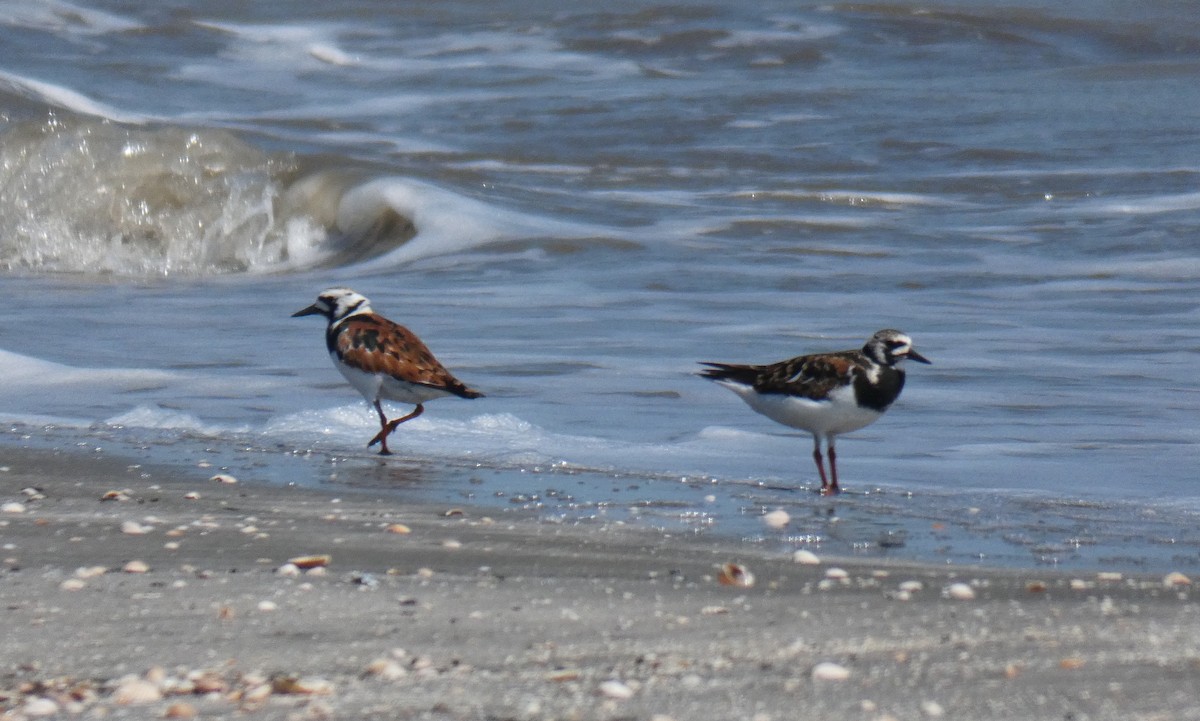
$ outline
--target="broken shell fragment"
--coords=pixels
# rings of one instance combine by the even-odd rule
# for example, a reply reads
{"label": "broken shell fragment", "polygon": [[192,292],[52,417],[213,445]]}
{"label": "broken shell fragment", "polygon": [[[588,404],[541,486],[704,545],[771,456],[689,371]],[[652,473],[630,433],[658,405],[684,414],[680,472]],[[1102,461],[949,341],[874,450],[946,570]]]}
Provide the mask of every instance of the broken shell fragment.
{"label": "broken shell fragment", "polygon": [[847,680],[850,676],[850,671],[845,667],[832,662],[822,662],[815,665],[812,671],[812,679],[820,681],[833,681],[838,682]]}
{"label": "broken shell fragment", "polygon": [[332,683],[322,678],[306,677],[297,677],[285,675],[277,675],[271,679],[271,687],[273,692],[279,694],[308,695],[330,695],[335,691]]}
{"label": "broken shell fragment", "polygon": [[755,583],[755,578],[752,572],[742,564],[730,562],[723,564],[717,578],[718,582],[722,585],[726,585],[747,588],[752,587]]}
{"label": "broken shell fragment", "polygon": [[601,695],[611,699],[625,700],[633,697],[634,693],[634,689],[624,682],[617,680],[608,680],[600,684],[598,690]]}
{"label": "broken shell fragment", "polygon": [[216,474],[209,479],[212,481],[224,484],[234,484],[239,483],[237,479],[231,475],[227,474]]}
{"label": "broken shell fragment", "polygon": [[396,681],[408,675],[407,670],[399,663],[395,659],[382,658],[374,661],[367,666],[366,673],[367,675],[389,681]]}

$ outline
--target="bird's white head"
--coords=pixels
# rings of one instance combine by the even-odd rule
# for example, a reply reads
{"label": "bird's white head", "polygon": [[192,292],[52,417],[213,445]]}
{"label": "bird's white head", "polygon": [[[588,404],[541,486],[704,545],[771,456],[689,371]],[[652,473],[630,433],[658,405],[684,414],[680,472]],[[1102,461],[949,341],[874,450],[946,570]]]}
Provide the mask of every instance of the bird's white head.
{"label": "bird's white head", "polygon": [[876,362],[888,366],[897,366],[907,359],[930,365],[930,361],[915,351],[913,347],[911,338],[906,334],[900,331],[892,329],[885,329],[877,332],[868,340],[862,350],[864,354]]}
{"label": "bird's white head", "polygon": [[313,304],[293,314],[292,318],[311,315],[322,315],[332,324],[352,315],[373,312],[370,306],[370,301],[364,296],[348,288],[331,288],[322,292]]}

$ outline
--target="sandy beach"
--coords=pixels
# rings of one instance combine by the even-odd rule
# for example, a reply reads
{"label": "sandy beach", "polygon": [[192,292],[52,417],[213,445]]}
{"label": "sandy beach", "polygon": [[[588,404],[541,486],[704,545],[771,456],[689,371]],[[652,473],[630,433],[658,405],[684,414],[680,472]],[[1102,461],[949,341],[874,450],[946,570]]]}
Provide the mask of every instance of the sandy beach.
{"label": "sandy beach", "polygon": [[[110,457],[7,447],[0,462],[0,540],[4,549],[0,591],[6,637],[0,659],[0,717],[331,719],[636,719],[648,721],[827,719],[1200,719],[1200,613],[1190,581],[1168,569],[1145,575],[949,568],[826,557],[817,549],[818,563],[799,563],[790,555],[610,524],[555,524],[461,507],[413,507],[360,490],[343,494],[212,480],[218,468],[150,468]],[[727,562],[753,575],[752,584],[719,582]]]}

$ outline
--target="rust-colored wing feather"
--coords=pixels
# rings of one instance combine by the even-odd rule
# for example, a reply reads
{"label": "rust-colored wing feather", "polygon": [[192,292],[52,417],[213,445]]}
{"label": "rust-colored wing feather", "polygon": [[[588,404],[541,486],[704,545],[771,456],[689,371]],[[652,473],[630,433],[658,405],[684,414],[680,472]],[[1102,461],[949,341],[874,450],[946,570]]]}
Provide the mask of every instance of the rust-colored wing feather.
{"label": "rust-colored wing feather", "polygon": [[337,326],[331,347],[344,362],[366,372],[386,374],[398,380],[443,389],[465,398],[479,398],[483,394],[466,386],[442,366],[425,344],[407,328],[374,314],[362,314],[351,317]]}

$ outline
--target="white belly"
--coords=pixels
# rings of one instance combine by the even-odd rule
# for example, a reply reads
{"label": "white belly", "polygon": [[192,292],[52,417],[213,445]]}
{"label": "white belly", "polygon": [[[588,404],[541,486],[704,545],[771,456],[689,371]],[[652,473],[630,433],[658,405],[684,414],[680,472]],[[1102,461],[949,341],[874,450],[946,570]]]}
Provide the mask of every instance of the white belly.
{"label": "white belly", "polygon": [[335,366],[342,374],[363,396],[370,404],[378,400],[390,400],[404,403],[417,404],[452,394],[447,391],[428,386],[403,382],[382,374],[364,372],[341,363],[333,356]]}
{"label": "white belly", "polygon": [[827,400],[817,401],[805,398],[780,394],[758,394],[749,386],[726,382],[720,384],[736,392],[752,409],[781,424],[810,432],[820,437],[834,436],[860,429],[878,420],[883,413],[871,409],[859,407],[855,401],[853,389],[847,386],[835,390]]}

